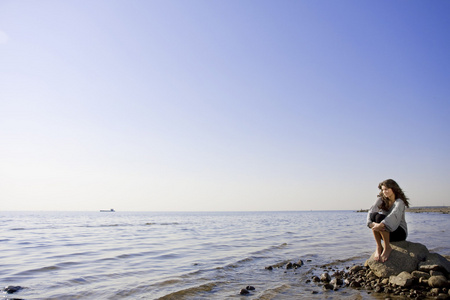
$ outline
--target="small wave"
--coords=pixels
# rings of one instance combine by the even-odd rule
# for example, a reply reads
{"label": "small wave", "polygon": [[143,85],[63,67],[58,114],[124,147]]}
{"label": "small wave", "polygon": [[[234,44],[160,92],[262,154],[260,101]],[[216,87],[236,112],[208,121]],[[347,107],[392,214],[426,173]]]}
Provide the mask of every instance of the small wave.
{"label": "small wave", "polygon": [[164,254],[157,257],[157,259],[173,259],[179,257],[179,255],[174,253],[166,253],[168,254]]}
{"label": "small wave", "polygon": [[279,296],[284,292],[290,289],[291,287],[290,285],[286,284],[282,284],[282,285],[272,288],[265,290],[262,294],[258,299],[265,300],[278,299]]}
{"label": "small wave", "polygon": [[[272,250],[277,250],[285,248],[288,244],[286,243],[281,243],[283,244],[268,247],[261,250],[260,250],[250,253],[250,256],[241,259],[234,262],[228,264],[222,267],[220,267],[214,268],[218,270],[223,269],[230,269],[237,268],[244,264],[258,260],[266,258],[267,255],[263,255],[266,253],[270,253],[274,251]],[[291,261],[287,260],[282,263],[285,264]]]}
{"label": "small wave", "polygon": [[148,223],[143,224],[147,226],[156,225],[166,226],[175,225],[180,225],[180,223],[176,222],[166,222],[160,223],[150,222],[146,222]]}
{"label": "small wave", "polygon": [[[131,253],[123,253],[113,257],[106,257],[98,259],[95,261],[111,261],[123,259],[145,256],[151,255],[156,253],[158,254],[162,252],[160,251],[141,251],[143,252]],[[163,254],[156,257],[159,259],[164,258],[162,259],[177,257],[178,255],[171,253],[167,253],[169,254]]]}
{"label": "small wave", "polygon": [[255,255],[257,254],[260,255],[265,253],[268,252],[272,252],[274,250],[278,250],[283,249],[289,245],[286,243],[281,243],[283,244],[271,246],[258,251],[251,253]]}
{"label": "small wave", "polygon": [[237,268],[241,265],[255,260],[257,258],[255,257],[248,257],[244,258],[235,262],[225,265],[227,266],[215,268],[218,269],[227,269],[232,268],[230,269]]}
{"label": "small wave", "polygon": [[18,228],[12,228],[9,230],[13,231],[24,230],[26,230],[26,228],[20,228],[22,227]]}
{"label": "small wave", "polygon": [[122,254],[117,256],[116,258],[121,259],[133,257],[137,257],[146,255],[147,254],[143,252],[141,253],[136,253]]}
{"label": "small wave", "polygon": [[30,275],[38,273],[53,271],[61,269],[62,268],[56,265],[52,265],[54,266],[48,266],[40,268],[23,271],[19,273],[15,274],[19,276],[26,275]]}
{"label": "small wave", "polygon": [[198,293],[206,292],[210,292],[216,287],[216,283],[212,282],[204,284],[201,285],[188,288],[174,292],[158,298],[159,300],[186,299],[191,299],[194,295],[198,295]]}
{"label": "small wave", "polygon": [[20,242],[17,244],[22,245],[28,245],[33,243],[30,242]]}
{"label": "small wave", "polygon": [[84,278],[80,278],[82,277],[78,278],[75,278],[68,280],[68,284],[71,285],[73,285],[86,284],[90,282]]}
{"label": "small wave", "polygon": [[[59,258],[57,259],[69,257],[82,256],[89,256],[89,255],[97,253],[96,251],[86,251],[84,252],[77,252],[65,254],[62,254],[49,257],[52,258]],[[63,246],[74,246],[74,244],[66,244]],[[78,244],[81,245],[86,245],[84,244]]]}
{"label": "small wave", "polygon": [[102,224],[98,225],[83,225],[78,227],[91,228],[96,228],[113,227],[120,227],[133,226],[133,224]]}
{"label": "small wave", "polygon": [[173,285],[182,282],[182,280],[178,279],[169,279],[167,280],[166,280],[157,284],[161,287]]}
{"label": "small wave", "polygon": [[77,265],[82,264],[79,262],[74,262],[68,261],[70,262],[65,262],[57,264],[56,266],[61,267],[65,267]]}

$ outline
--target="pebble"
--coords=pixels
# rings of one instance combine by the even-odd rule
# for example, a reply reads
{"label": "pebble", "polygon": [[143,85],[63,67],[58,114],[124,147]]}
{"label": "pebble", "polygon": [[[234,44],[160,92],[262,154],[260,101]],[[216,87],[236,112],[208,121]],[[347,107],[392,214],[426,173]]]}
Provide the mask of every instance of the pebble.
{"label": "pebble", "polygon": [[246,289],[244,288],[240,290],[240,294],[243,295],[249,294],[250,292]]}
{"label": "pebble", "polygon": [[321,274],[320,279],[320,281],[326,282],[330,282],[331,278],[329,274],[330,273],[324,272],[326,273]]}
{"label": "pebble", "polygon": [[15,293],[16,292],[22,289],[24,289],[20,286],[7,286],[2,290],[5,292],[9,294]]}

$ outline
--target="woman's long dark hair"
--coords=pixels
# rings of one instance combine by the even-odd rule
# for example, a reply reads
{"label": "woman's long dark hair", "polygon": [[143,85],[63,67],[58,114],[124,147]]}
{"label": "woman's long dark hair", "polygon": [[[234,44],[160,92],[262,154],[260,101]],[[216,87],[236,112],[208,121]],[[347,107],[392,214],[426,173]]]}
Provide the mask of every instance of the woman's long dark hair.
{"label": "woman's long dark hair", "polygon": [[380,190],[380,192],[378,196],[382,199],[382,203],[379,208],[383,210],[387,210],[389,209],[388,204],[388,198],[384,196],[383,192],[382,191],[382,186],[392,189],[393,192],[395,196],[395,199],[401,199],[404,203],[406,207],[409,207],[409,198],[407,198],[403,191],[397,183],[392,179],[387,179],[380,183],[379,183],[378,187]]}

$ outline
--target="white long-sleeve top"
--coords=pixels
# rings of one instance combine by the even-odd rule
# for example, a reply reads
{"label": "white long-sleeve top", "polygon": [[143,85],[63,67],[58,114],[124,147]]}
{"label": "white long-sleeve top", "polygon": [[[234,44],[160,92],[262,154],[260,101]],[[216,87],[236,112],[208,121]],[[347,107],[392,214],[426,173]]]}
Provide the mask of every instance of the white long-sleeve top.
{"label": "white long-sleeve top", "polygon": [[396,200],[388,211],[380,209],[379,207],[382,203],[382,199],[378,198],[374,204],[369,210],[367,216],[367,227],[373,222],[370,220],[370,214],[376,212],[382,213],[387,217],[380,223],[383,223],[388,231],[391,232],[395,231],[399,226],[405,230],[406,236],[408,235],[407,224],[405,218],[405,205],[402,199],[396,199]]}

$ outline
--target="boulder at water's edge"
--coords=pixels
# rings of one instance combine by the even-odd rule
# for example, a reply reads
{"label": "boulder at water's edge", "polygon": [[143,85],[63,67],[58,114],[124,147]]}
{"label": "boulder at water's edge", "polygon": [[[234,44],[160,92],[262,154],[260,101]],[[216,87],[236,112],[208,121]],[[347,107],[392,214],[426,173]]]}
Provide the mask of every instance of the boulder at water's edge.
{"label": "boulder at water's edge", "polygon": [[419,263],[419,270],[422,271],[426,272],[433,271],[438,271],[446,273],[450,273],[450,263],[446,258],[441,255],[437,253],[430,253],[426,258],[424,261]]}
{"label": "boulder at water's edge", "polygon": [[426,247],[420,243],[416,243],[405,241],[400,242],[391,242],[392,249],[393,249],[387,261],[383,263],[375,260],[374,258],[374,254],[366,261],[365,265],[369,267],[377,277],[386,278],[395,275],[397,275],[404,271],[410,273],[417,270],[419,263],[426,260],[430,253]]}

